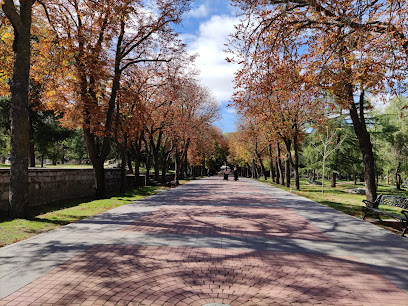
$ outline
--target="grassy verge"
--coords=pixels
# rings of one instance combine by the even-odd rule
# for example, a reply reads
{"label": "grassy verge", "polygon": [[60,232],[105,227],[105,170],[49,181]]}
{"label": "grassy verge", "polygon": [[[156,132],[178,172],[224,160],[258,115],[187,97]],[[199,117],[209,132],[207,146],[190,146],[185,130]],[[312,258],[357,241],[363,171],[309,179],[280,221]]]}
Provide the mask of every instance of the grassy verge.
{"label": "grassy verge", "polygon": [[[346,192],[345,190],[349,188],[365,188],[363,183],[355,185],[353,182],[344,182],[342,181],[338,182],[337,187],[330,187],[330,182],[325,182],[324,193],[322,195],[322,187],[318,185],[309,184],[306,179],[302,179],[300,185],[300,190],[296,190],[293,188],[288,188],[284,186],[271,183],[261,179],[259,181],[267,183],[282,189],[307,198],[340,211],[358,218],[362,218],[363,214],[361,208],[364,205],[362,201],[365,197],[364,195],[352,194]],[[378,194],[396,195],[401,196],[408,197],[408,191],[397,191],[394,186],[378,184]],[[380,206],[379,208],[393,213],[402,215],[399,208],[387,206]],[[390,227],[383,225],[379,226],[386,228],[395,232],[395,230]],[[294,186],[294,182],[291,182],[291,186]],[[386,219],[390,217],[382,216]]]}
{"label": "grassy verge", "polygon": [[33,209],[30,217],[26,219],[13,219],[15,220],[0,219],[0,247],[14,243],[28,238],[60,227],[64,225],[78,221],[101,213],[109,210],[135,201],[156,193],[161,187],[144,187],[123,193],[117,194],[107,199],[96,200],[90,199],[82,199],[38,207]]}

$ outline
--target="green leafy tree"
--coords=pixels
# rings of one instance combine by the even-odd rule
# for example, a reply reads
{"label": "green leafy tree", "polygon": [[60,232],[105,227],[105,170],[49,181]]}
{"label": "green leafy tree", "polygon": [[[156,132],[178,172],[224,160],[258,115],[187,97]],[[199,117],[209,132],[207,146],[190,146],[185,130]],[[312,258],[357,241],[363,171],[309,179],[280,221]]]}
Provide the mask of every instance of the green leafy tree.
{"label": "green leafy tree", "polygon": [[71,137],[70,137],[63,142],[63,146],[68,149],[67,150],[67,157],[71,159],[73,159],[79,162],[81,165],[83,161],[88,158],[87,150],[83,135],[83,133],[81,129],[76,129],[78,130],[73,131]]}
{"label": "green leafy tree", "polygon": [[67,140],[73,133],[70,129],[64,128],[59,125],[58,119],[52,111],[39,111],[35,113],[35,118],[32,119],[32,124],[34,132],[33,138],[35,147],[41,158],[41,166],[44,167],[44,159],[48,158],[52,160],[55,165],[59,159],[60,160],[64,158],[63,154],[64,150],[63,142]]}
{"label": "green leafy tree", "polygon": [[376,136],[380,145],[378,147],[379,155],[383,157],[382,161],[388,171],[387,176],[391,177],[389,172],[394,171],[394,180],[397,190],[401,189],[402,182],[401,173],[406,164],[408,153],[408,100],[404,97],[395,97],[389,101],[389,103],[384,112],[377,113],[376,122]]}

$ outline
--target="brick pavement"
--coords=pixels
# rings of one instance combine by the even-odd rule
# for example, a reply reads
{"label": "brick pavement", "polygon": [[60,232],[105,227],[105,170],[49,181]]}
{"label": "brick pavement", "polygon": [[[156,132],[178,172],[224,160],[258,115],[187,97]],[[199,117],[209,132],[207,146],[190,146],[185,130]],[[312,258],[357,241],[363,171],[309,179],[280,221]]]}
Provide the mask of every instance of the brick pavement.
{"label": "brick pavement", "polygon": [[[404,278],[408,271],[406,263],[400,261],[400,267],[391,266],[392,259],[406,258],[407,241],[365,222],[349,219],[348,225],[327,226],[329,217],[337,213],[313,202],[303,200],[262,184],[247,180],[225,182],[217,177],[195,182],[130,205],[67,228],[62,240],[72,239],[66,250],[72,249],[85,241],[87,246],[78,248],[68,260],[55,261],[46,273],[38,272],[37,276],[21,280],[21,286],[0,300],[0,305],[315,305],[408,305],[407,282]],[[51,259],[45,254],[42,259],[34,254],[44,246],[30,239],[0,251],[0,258],[12,258],[6,254],[17,254],[23,245],[26,251],[33,250],[30,264],[21,262],[23,269]],[[241,237],[274,243],[274,249],[239,247],[230,242]],[[382,238],[390,247],[364,249],[362,246]],[[224,242],[217,247],[207,247],[201,242],[207,238],[216,237]],[[0,285],[5,285],[13,274],[0,271]],[[57,242],[55,234],[50,239],[42,238],[48,248]],[[184,245],[191,236],[197,237],[193,246]],[[352,234],[359,229],[366,232],[368,237]],[[290,246],[292,251],[281,251]],[[74,238],[82,237],[77,243]]]}
{"label": "brick pavement", "polygon": [[287,305],[298,303],[309,305],[319,304],[326,305],[406,305],[407,295],[390,282],[368,267],[356,262],[356,258],[332,257],[322,255],[292,254],[246,250],[136,246],[98,245],[74,258],[3,300],[0,305],[128,305],[203,305],[213,303],[232,305],[271,305],[278,304]]}
{"label": "brick pavement", "polygon": [[330,237],[325,234],[291,209],[278,207],[272,208],[220,206],[167,206],[149,215],[143,217],[132,225],[124,228],[123,231],[130,231],[161,234],[173,234],[223,236],[234,236],[257,237],[271,238],[275,237],[317,240],[330,240]]}

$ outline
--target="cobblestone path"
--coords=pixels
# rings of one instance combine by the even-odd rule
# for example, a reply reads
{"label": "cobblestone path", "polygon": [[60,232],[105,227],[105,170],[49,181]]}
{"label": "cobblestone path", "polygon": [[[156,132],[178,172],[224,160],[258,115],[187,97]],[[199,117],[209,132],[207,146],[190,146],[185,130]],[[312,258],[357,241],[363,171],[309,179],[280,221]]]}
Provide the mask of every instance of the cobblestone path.
{"label": "cobblestone path", "polygon": [[252,180],[224,181],[217,176],[193,182],[43,235],[0,249],[0,305],[205,305],[209,306],[234,305],[408,305],[408,240],[319,204]]}

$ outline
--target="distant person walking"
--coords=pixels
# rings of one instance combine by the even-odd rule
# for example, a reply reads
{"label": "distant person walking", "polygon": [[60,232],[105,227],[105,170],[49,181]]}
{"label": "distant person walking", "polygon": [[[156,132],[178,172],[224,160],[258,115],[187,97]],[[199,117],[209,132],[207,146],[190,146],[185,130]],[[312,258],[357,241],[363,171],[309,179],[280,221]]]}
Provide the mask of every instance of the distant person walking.
{"label": "distant person walking", "polygon": [[224,171],[224,180],[228,180],[229,172],[230,174],[230,170],[227,166],[226,169]]}
{"label": "distant person walking", "polygon": [[235,167],[233,172],[234,176],[234,181],[237,181],[238,179],[238,169],[239,168]]}

